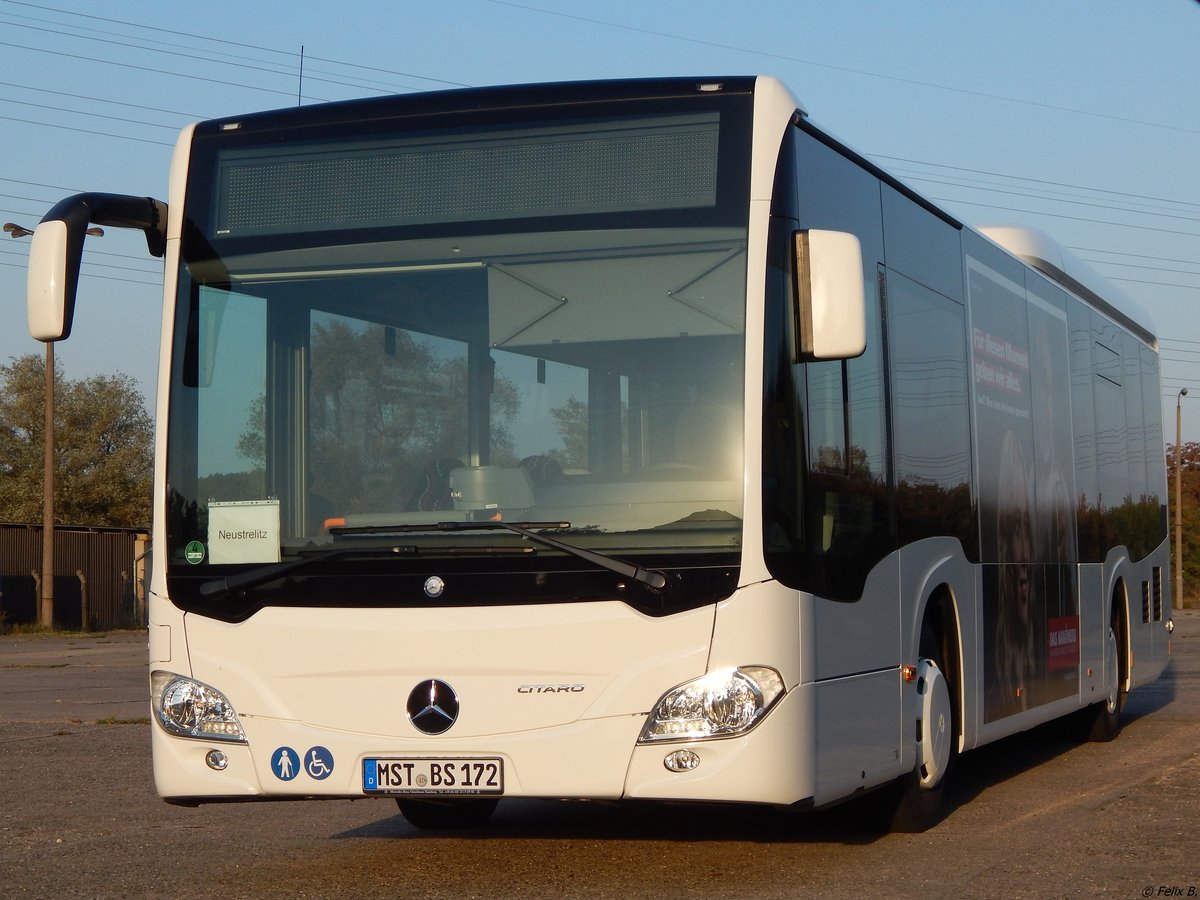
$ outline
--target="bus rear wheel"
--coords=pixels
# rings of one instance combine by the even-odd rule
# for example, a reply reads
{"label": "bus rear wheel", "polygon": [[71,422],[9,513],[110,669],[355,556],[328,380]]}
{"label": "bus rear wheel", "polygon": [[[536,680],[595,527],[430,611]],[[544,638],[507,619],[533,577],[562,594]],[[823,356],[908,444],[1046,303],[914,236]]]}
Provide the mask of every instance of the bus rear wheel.
{"label": "bus rear wheel", "polygon": [[397,798],[397,804],[401,813],[408,822],[415,827],[423,829],[441,830],[471,828],[485,824],[497,807],[499,800],[491,798],[477,798],[434,800],[407,798]]}
{"label": "bus rear wheel", "polygon": [[1115,604],[1105,643],[1105,699],[1078,712],[1077,734],[1081,739],[1096,742],[1108,742],[1114,740],[1121,731],[1121,714],[1125,700],[1125,644],[1120,607]]}

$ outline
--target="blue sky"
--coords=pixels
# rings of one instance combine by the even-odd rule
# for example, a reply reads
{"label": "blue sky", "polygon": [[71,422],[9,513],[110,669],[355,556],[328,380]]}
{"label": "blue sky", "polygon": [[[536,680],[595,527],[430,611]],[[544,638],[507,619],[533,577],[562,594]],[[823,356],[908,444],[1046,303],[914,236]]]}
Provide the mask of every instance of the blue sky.
{"label": "blue sky", "polygon": [[[1200,93],[1200,3],[1190,0],[1135,3],[1100,0],[1009,0],[1004,3],[771,0],[741,5],[707,0],[587,3],[571,0],[315,3],[310,0],[208,0],[205,4],[0,0],[0,220],[33,225],[56,200],[74,191],[93,190],[165,197],[169,154],[178,128],[192,120],[296,104],[300,50],[304,48],[303,102],[470,85],[649,75],[773,74],[785,80],[820,124],[969,224],[1015,223],[1039,226],[1088,260],[1151,312],[1162,338],[1167,436],[1173,442],[1175,397],[1181,386],[1193,389],[1184,406],[1184,440],[1200,441]],[[105,238],[89,239],[74,333],[56,352],[68,377],[123,371],[136,379],[150,403],[154,399],[161,306],[159,263],[146,257],[141,236],[110,228]],[[0,361],[44,348],[27,336],[23,303],[27,244],[0,237]]]}

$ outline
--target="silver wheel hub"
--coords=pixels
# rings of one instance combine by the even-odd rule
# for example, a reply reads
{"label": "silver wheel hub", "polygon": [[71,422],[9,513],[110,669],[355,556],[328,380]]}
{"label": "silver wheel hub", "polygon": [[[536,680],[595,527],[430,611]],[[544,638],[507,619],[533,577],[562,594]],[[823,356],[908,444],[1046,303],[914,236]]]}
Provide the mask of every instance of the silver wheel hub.
{"label": "silver wheel hub", "polygon": [[1107,637],[1105,659],[1106,670],[1105,677],[1107,691],[1106,698],[1106,705],[1107,711],[1110,715],[1116,712],[1118,703],[1120,686],[1119,681],[1119,675],[1120,669],[1119,665],[1117,641],[1115,631],[1110,627]]}
{"label": "silver wheel hub", "polygon": [[920,737],[917,747],[917,770],[918,782],[922,788],[929,789],[936,787],[944,776],[950,759],[953,738],[951,699],[947,681],[934,660],[920,659],[917,677],[919,711],[921,720]]}

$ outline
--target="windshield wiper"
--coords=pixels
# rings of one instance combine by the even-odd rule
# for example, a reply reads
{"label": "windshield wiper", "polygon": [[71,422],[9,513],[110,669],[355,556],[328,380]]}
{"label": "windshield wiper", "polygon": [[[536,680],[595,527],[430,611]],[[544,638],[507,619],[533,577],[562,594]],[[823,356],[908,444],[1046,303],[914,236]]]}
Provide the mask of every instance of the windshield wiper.
{"label": "windshield wiper", "polygon": [[340,548],[308,553],[293,560],[270,564],[224,577],[215,578],[199,585],[199,593],[205,596],[229,592],[270,582],[294,570],[319,561],[325,561],[336,558],[354,556],[377,556],[385,554],[415,555],[417,550],[416,546],[395,546],[388,548]]}
{"label": "windshield wiper", "polygon": [[655,590],[666,588],[667,578],[662,572],[643,568],[613,557],[573,545],[534,531],[531,529],[566,529],[572,527],[570,522],[524,522],[518,523],[491,520],[482,522],[450,521],[411,525],[407,524],[358,526],[335,526],[328,529],[331,535],[389,534],[433,531],[506,530],[517,534],[531,541],[570,554],[607,570],[633,579]]}
{"label": "windshield wiper", "polygon": [[[200,585],[199,592],[204,596],[230,592],[267,583],[281,577],[294,570],[315,562],[348,557],[370,558],[391,555],[416,556],[421,551],[415,546],[393,546],[389,547],[376,547],[334,548],[305,553],[296,559],[278,563],[273,563],[224,577],[215,578]],[[439,553],[512,553],[512,549],[439,548]],[[516,552],[532,552],[532,548],[521,548]]]}

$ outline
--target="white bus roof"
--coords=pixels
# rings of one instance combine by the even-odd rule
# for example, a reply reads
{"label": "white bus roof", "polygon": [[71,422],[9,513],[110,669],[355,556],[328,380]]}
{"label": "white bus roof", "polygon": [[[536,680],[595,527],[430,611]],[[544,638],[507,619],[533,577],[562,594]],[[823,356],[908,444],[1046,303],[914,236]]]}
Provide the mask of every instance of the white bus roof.
{"label": "white bus roof", "polygon": [[1035,228],[1019,226],[982,226],[977,228],[979,232],[1045,275],[1060,286],[1085,299],[1104,313],[1130,329],[1152,346],[1157,346],[1155,327],[1149,313],[1138,303],[1085,262],[1081,260],[1048,235]]}

